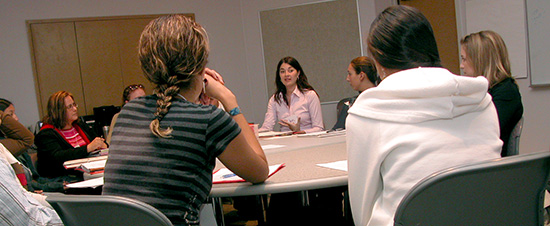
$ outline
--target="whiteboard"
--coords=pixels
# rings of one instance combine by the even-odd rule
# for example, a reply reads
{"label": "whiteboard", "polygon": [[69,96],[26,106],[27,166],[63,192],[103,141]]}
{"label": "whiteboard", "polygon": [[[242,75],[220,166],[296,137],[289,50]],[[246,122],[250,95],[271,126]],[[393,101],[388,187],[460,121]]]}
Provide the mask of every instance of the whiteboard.
{"label": "whiteboard", "polygon": [[550,42],[548,39],[550,28],[550,1],[546,0],[526,0],[527,25],[528,31],[528,39],[529,51],[531,80],[531,85],[535,86],[538,85],[550,85],[550,67],[548,67],[550,60]]}
{"label": "whiteboard", "polygon": [[512,75],[516,78],[527,78],[529,73],[528,64],[528,57],[527,44],[525,6],[524,0],[462,0],[464,4],[465,28],[465,35],[485,30],[492,30],[501,35],[507,47],[510,59]]}

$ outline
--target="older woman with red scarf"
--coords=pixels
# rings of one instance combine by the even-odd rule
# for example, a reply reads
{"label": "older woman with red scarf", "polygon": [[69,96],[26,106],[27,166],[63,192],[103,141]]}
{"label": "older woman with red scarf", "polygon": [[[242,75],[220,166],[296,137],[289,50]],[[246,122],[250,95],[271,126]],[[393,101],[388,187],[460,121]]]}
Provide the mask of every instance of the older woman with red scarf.
{"label": "older woman with red scarf", "polygon": [[67,170],[62,166],[65,161],[88,157],[91,153],[108,147],[103,138],[99,137],[86,125],[79,119],[77,110],[78,106],[75,102],[72,94],[65,91],[58,91],[49,98],[47,107],[48,111],[43,120],[44,124],[35,138],[35,143],[38,149],[38,157],[37,168],[41,176],[50,178],[67,177],[63,180],[69,182],[82,180],[82,174]]}

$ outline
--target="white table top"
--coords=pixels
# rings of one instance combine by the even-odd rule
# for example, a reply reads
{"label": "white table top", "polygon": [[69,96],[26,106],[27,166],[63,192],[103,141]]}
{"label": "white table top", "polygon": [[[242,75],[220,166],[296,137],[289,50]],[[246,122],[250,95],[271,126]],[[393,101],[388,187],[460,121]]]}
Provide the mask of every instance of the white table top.
{"label": "white table top", "polygon": [[[308,190],[347,185],[347,172],[339,170],[318,166],[319,163],[328,163],[347,159],[345,135],[341,135],[332,137],[300,137],[295,136],[268,138],[261,138],[260,142],[266,154],[269,165],[284,163],[285,167],[270,177],[263,183],[254,185],[248,182],[218,184],[214,184],[211,192],[211,196],[216,197],[226,197],[267,194]],[[284,146],[270,149],[265,146],[282,145]],[[222,168],[223,164],[217,164],[216,169]]]}

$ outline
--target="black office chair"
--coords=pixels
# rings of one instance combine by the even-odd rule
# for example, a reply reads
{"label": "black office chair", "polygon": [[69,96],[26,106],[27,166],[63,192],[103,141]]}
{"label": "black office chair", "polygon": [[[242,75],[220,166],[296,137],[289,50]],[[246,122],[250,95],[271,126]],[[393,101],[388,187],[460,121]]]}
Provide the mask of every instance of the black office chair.
{"label": "black office chair", "polygon": [[350,97],[344,98],[339,101],[337,105],[337,121],[331,130],[344,129],[345,127],[345,121],[347,116],[347,112],[350,107],[350,105],[354,102],[357,97],[356,96],[354,97]]}
{"label": "black office chair", "polygon": [[94,226],[98,225],[107,226],[129,225],[138,226],[171,226],[172,224],[166,216],[158,210],[151,206],[140,201],[128,198],[115,196],[93,195],[49,195],[46,199],[56,211],[63,222],[65,226]]}
{"label": "black office chair", "polygon": [[415,185],[402,200],[397,209],[394,218],[395,225],[520,225],[543,225],[543,207],[545,186],[549,178],[550,162],[550,151],[537,153],[512,156],[474,164],[455,167],[437,172],[425,178]]}
{"label": "black office chair", "polygon": [[95,107],[93,109],[95,120],[94,126],[96,134],[98,135],[102,135],[103,133],[103,127],[106,126],[110,126],[113,116],[121,110],[120,106],[109,105],[111,106],[107,106]]}
{"label": "black office chair", "polygon": [[518,155],[519,153],[519,144],[523,126],[524,118],[522,117],[518,122],[512,131],[510,135],[509,142],[508,140],[507,152],[506,156]]}

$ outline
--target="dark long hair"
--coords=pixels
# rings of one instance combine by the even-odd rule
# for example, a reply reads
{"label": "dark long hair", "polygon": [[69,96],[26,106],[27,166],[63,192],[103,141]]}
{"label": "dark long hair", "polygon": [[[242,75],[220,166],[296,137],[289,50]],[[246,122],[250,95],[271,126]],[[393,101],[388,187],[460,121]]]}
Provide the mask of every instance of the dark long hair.
{"label": "dark long hair", "polygon": [[278,64],[275,78],[275,82],[277,90],[274,95],[275,101],[280,104],[281,102],[281,96],[287,105],[290,105],[288,98],[286,96],[286,91],[287,93],[286,87],[282,82],[279,73],[280,68],[283,63],[287,63],[299,72],[298,80],[296,81],[298,90],[303,93],[305,91],[310,90],[315,91],[313,87],[309,83],[306,75],[298,61],[294,57],[288,56],[281,59]]}
{"label": "dark long hair", "polygon": [[379,14],[372,24],[367,40],[368,50],[374,59],[382,66],[389,69],[400,69],[402,70],[419,67],[441,67],[441,63],[436,42],[431,25],[424,15],[417,9],[409,6],[400,5],[389,7]]}
{"label": "dark long hair", "polygon": [[12,105],[12,102],[6,99],[2,98],[0,98],[0,110],[3,111],[11,105]]}

